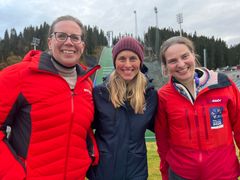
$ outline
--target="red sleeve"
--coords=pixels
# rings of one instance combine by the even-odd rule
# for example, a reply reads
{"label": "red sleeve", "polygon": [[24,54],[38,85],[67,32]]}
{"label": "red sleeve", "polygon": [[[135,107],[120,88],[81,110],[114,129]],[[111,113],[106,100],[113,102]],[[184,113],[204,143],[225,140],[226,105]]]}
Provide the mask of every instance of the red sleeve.
{"label": "red sleeve", "polygon": [[[25,171],[22,165],[17,161],[15,157],[11,152],[5,143],[6,142],[0,141],[0,178],[2,180],[8,180],[12,179],[21,180],[25,179],[26,175]],[[2,136],[2,131],[1,133],[1,138]]]}
{"label": "red sleeve", "polygon": [[166,111],[166,106],[164,100],[163,98],[162,100],[160,93],[161,93],[159,90],[158,94],[159,98],[158,99],[158,108],[155,120],[155,127],[154,125],[156,140],[158,151],[161,160],[160,163],[160,170],[162,175],[162,179],[164,180],[168,180],[168,164],[166,160],[166,156],[169,149],[168,138],[168,133],[169,135],[168,129],[169,129],[168,127]]}
{"label": "red sleeve", "polygon": [[8,118],[9,122],[11,122],[11,116],[9,114],[16,100],[19,93],[19,78],[18,69],[14,68],[17,66],[13,66],[13,67],[8,68],[0,72],[0,92],[1,90],[0,97],[0,179],[18,179],[20,180],[25,178],[25,171],[23,166],[18,159],[17,155],[13,152],[11,150],[5,138],[6,138],[5,129],[5,124]]}
{"label": "red sleeve", "polygon": [[97,165],[99,160],[99,153],[97,145],[93,132],[94,131],[90,128],[88,132],[88,137],[89,137],[88,141],[90,141],[86,143],[88,143],[88,148],[89,154],[93,161],[92,160],[92,165]]}
{"label": "red sleeve", "polygon": [[230,89],[229,96],[231,97],[231,101],[228,103],[228,107],[229,118],[231,122],[233,131],[234,133],[234,138],[238,147],[239,150],[240,148],[240,93],[238,89],[234,83],[232,82],[233,84],[231,88]]}

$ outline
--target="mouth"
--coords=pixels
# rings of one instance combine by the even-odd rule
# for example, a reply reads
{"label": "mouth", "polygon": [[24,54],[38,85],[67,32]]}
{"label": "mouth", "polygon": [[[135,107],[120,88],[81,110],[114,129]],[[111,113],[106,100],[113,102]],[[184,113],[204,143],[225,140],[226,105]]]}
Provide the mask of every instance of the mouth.
{"label": "mouth", "polygon": [[70,50],[63,50],[61,51],[65,54],[72,54],[76,53],[76,51]]}
{"label": "mouth", "polygon": [[183,74],[187,73],[189,68],[183,68],[185,69],[181,69],[177,71],[178,73]]}
{"label": "mouth", "polygon": [[131,73],[135,70],[133,69],[122,69],[123,72],[127,74]]}

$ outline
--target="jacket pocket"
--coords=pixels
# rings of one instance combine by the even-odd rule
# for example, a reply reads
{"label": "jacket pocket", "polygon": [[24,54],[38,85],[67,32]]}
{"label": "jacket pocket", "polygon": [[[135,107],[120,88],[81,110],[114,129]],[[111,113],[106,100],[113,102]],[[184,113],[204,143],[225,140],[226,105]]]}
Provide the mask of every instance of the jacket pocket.
{"label": "jacket pocket", "polygon": [[0,173],[0,179],[3,180],[8,180],[12,179],[17,180],[22,180],[26,178],[25,166],[23,164],[20,159],[18,159],[16,155],[11,152],[9,148],[6,144],[5,142],[1,141],[0,144],[0,160],[1,164]]}
{"label": "jacket pocket", "polygon": [[138,177],[147,177],[148,175],[147,158],[146,153],[128,153],[127,164],[127,177],[130,179],[134,179]]}

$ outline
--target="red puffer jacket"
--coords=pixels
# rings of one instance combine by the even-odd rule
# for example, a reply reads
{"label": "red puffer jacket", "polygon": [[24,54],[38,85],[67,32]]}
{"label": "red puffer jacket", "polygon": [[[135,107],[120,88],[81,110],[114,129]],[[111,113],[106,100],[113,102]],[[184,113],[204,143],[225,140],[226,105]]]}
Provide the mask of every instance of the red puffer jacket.
{"label": "red puffer jacket", "polygon": [[[59,180],[63,179],[72,180],[83,180],[87,170],[91,163],[97,163],[98,159],[98,153],[95,142],[90,129],[94,114],[94,108],[92,94],[92,83],[89,77],[100,67],[98,66],[88,71],[81,66],[77,66],[77,72],[78,76],[76,85],[74,90],[70,89],[68,83],[58,74],[51,61],[51,55],[37,51],[30,51],[24,58],[22,62],[18,63],[7,68],[0,73],[0,138],[0,179],[13,180],[23,179],[38,180]],[[5,132],[7,126],[11,126],[11,132],[8,138]]]}

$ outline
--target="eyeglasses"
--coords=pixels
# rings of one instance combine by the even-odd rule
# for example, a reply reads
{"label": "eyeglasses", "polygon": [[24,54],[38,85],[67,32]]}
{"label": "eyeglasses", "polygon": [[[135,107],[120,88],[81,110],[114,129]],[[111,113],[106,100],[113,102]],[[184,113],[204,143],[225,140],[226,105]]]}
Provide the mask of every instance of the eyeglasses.
{"label": "eyeglasses", "polygon": [[52,35],[54,35],[56,40],[60,42],[65,42],[69,36],[71,41],[73,43],[80,43],[82,40],[81,35],[73,34],[68,35],[67,33],[61,32],[53,32]]}

